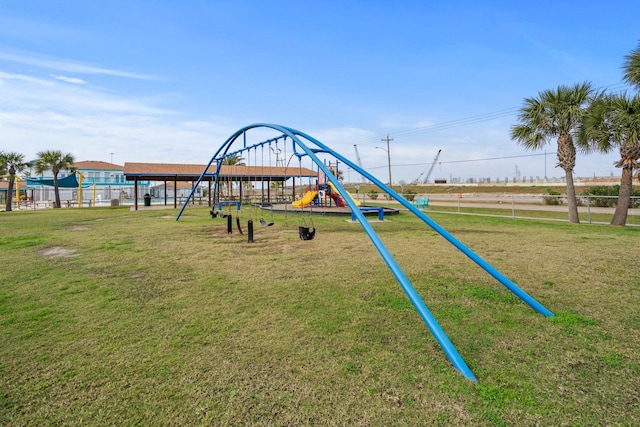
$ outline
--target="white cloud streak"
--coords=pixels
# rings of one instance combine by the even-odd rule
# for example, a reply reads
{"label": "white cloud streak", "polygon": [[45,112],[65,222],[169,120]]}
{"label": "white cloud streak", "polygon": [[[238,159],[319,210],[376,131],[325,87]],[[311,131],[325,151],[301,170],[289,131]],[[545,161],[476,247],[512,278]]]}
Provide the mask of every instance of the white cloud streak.
{"label": "white cloud streak", "polygon": [[126,78],[146,80],[157,80],[157,78],[147,75],[117,70],[85,64],[68,60],[39,55],[32,53],[18,52],[0,51],[0,60],[17,63],[35,66],[47,69],[82,74],[105,75]]}
{"label": "white cloud streak", "polygon": [[78,78],[56,75],[50,75],[55,79],[60,80],[68,83],[75,84],[83,85],[87,83],[86,81]]}
{"label": "white cloud streak", "polygon": [[81,84],[66,85],[67,79],[45,79],[10,73],[0,72],[0,98],[6,101],[0,105],[0,138],[2,149],[18,150],[31,159],[42,149],[59,149],[72,153],[80,160],[110,160],[109,153],[113,152],[120,163],[131,161],[206,163],[216,147],[212,147],[227,138],[236,128],[191,118],[187,120],[179,113],[160,107],[161,98],[151,99],[128,97],[96,90]]}

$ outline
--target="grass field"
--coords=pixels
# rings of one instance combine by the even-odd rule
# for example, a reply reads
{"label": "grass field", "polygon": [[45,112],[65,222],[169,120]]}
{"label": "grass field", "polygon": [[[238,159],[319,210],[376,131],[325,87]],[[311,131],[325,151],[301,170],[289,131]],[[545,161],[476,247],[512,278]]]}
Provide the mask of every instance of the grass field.
{"label": "grass field", "polygon": [[[275,215],[273,227],[257,227],[253,245],[236,232],[229,236],[223,219],[210,219],[206,208],[189,208],[179,222],[174,222],[175,210],[130,211],[121,207],[17,212],[0,214],[2,269],[0,280],[0,425],[408,425],[640,425],[640,276],[638,267],[640,228],[439,214],[432,217],[554,313],[555,319],[537,314],[429,228],[405,213],[372,224],[477,377],[478,385],[466,379],[453,368],[358,224],[349,223],[345,217],[312,217],[318,233],[313,241],[301,241],[297,234],[300,217]],[[243,220],[260,218],[259,211],[244,210]]]}

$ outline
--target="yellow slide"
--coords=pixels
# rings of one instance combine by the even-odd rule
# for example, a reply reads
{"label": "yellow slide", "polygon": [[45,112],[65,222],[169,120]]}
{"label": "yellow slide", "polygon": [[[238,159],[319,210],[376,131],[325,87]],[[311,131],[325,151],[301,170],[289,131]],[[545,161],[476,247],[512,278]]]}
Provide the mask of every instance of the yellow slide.
{"label": "yellow slide", "polygon": [[317,196],[318,192],[316,191],[307,191],[301,200],[297,200],[292,202],[292,205],[297,208],[302,208],[313,201],[316,196]]}
{"label": "yellow slide", "polygon": [[[346,192],[348,196],[356,205],[356,206],[360,206],[361,204],[361,202],[360,202],[356,199],[347,191]],[[334,192],[335,193],[342,195],[340,192],[338,192],[334,185],[330,182],[328,182],[328,184]]]}

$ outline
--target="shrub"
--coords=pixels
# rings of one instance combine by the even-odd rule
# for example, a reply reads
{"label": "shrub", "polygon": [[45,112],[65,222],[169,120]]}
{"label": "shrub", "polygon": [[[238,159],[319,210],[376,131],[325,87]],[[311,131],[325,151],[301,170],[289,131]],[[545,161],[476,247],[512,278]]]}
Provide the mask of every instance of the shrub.
{"label": "shrub", "polygon": [[412,189],[408,189],[404,192],[404,196],[407,201],[413,201],[416,195],[416,192]]}
{"label": "shrub", "polygon": [[368,193],[368,197],[373,200],[376,200],[378,197],[378,192],[376,190],[372,190]]}
{"label": "shrub", "polygon": [[560,205],[564,203],[564,198],[562,197],[561,196],[559,192],[554,191],[550,189],[546,189],[549,195],[547,196],[543,196],[543,203],[546,205]]}
{"label": "shrub", "polygon": [[[597,186],[591,187],[584,191],[581,195],[586,196],[590,196],[590,205],[596,207],[612,207],[616,205],[618,196],[619,196],[620,185],[616,185],[612,186]],[[640,196],[640,190],[634,190],[631,194],[632,197],[637,197],[631,199],[629,208],[635,208],[640,207],[640,199],[636,198]]]}
{"label": "shrub", "polygon": [[587,189],[580,194],[583,196],[590,196],[590,206],[599,207],[614,207],[617,201],[618,200],[614,197],[618,197],[620,185],[615,185],[613,186],[597,186],[591,187]]}

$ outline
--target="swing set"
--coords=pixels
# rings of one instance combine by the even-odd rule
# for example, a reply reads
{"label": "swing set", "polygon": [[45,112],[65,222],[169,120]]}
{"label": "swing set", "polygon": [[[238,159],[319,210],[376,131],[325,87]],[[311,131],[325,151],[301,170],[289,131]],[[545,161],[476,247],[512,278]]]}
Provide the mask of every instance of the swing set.
{"label": "swing set", "polygon": [[[225,218],[227,222],[227,231],[230,235],[236,231],[241,235],[248,234],[248,242],[253,242],[253,227],[257,222],[262,227],[272,227],[275,223],[274,216],[273,189],[283,188],[281,198],[284,199],[285,180],[294,179],[292,198],[295,193],[295,178],[315,177],[318,172],[302,167],[301,156],[298,156],[299,164],[297,169],[288,167],[296,154],[292,154],[286,166],[278,166],[282,153],[286,158],[288,137],[284,135],[256,143],[249,143],[246,132],[237,138],[239,142],[234,147],[230,147],[210,162],[209,166],[216,161],[216,171],[213,178],[214,186],[212,193],[213,199],[210,214],[212,218]],[[301,240],[312,240],[316,234],[312,218],[303,211],[303,215],[300,219],[299,233]],[[272,156],[276,157],[275,163]]]}
{"label": "swing set", "polygon": [[[216,196],[220,173],[224,159],[230,156],[237,156],[267,145],[270,152],[279,152],[271,149],[271,144],[282,141],[286,150],[287,143],[291,143],[292,153],[287,166],[293,157],[298,157],[301,172],[301,158],[309,158],[320,172],[324,173],[329,183],[342,195],[348,194],[337,177],[318,156],[323,155],[331,156],[362,176],[389,196],[445,239],[538,313],[548,317],[554,317],[553,313],[546,308],[424,213],[384,183],[352,161],[307,134],[291,128],[279,125],[258,123],[247,126],[238,130],[221,145],[205,168],[194,188],[200,183],[212,164],[216,162],[215,182]],[[352,216],[358,221],[383,259],[412,304],[435,338],[452,364],[463,376],[472,381],[478,381],[437,321],[420,297],[413,286],[353,199],[349,197],[344,197],[345,204],[350,208]],[[302,240],[312,240],[317,233],[310,214],[308,223],[303,209],[299,226],[299,235]],[[276,133],[277,137],[250,145],[247,141],[247,132],[252,131],[262,135],[265,130]],[[251,227],[250,242],[253,234],[252,217],[247,224]],[[187,204],[185,203],[175,219],[180,218]],[[231,233],[231,222],[228,218],[228,229]],[[260,177],[264,179],[264,172]]]}

